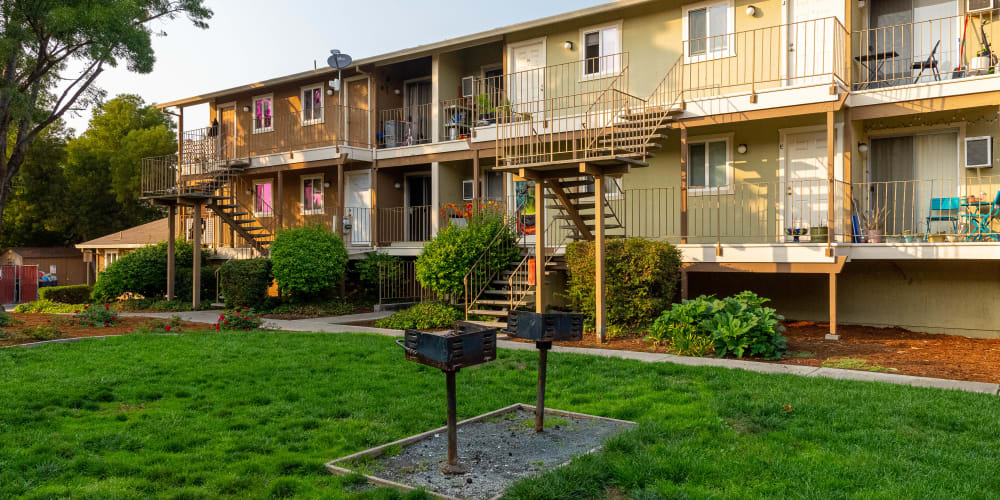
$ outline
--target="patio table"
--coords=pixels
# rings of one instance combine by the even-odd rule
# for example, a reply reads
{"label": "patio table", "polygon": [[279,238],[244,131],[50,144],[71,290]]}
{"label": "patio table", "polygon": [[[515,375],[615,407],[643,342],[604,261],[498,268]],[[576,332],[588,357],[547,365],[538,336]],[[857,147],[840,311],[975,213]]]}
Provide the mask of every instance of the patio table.
{"label": "patio table", "polygon": [[965,241],[983,241],[987,239],[997,239],[997,234],[992,231],[990,226],[993,218],[991,214],[992,201],[964,202],[960,204],[965,209],[965,213],[961,215],[968,220]]}
{"label": "patio table", "polygon": [[[873,83],[877,82],[878,77],[887,61],[899,57],[898,53],[892,50],[878,52],[872,52],[855,56],[855,59],[866,69],[869,76],[868,81],[859,86],[858,90],[869,89]],[[875,66],[870,65],[872,60],[876,62]]]}

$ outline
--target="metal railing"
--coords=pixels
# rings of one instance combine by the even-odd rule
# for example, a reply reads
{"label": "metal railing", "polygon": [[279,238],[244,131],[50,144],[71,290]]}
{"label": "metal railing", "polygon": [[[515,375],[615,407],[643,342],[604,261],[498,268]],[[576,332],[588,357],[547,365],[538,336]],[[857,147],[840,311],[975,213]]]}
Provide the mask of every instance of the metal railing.
{"label": "metal railing", "polygon": [[345,106],[320,106],[307,115],[300,109],[294,106],[289,106],[280,111],[275,110],[270,118],[252,118],[248,130],[238,132],[236,140],[236,156],[242,158],[329,146],[346,145],[357,147],[370,147],[369,134],[369,111]]}
{"label": "metal railing", "polygon": [[420,242],[430,240],[433,231],[432,224],[435,215],[430,205],[424,206],[395,207],[387,208],[376,208],[378,218],[377,225],[378,236],[377,240],[380,245],[390,244],[396,242]]}
{"label": "metal railing", "polygon": [[379,262],[378,300],[379,304],[436,301],[442,300],[437,293],[421,285],[416,277],[415,260],[400,260],[395,262]]}
{"label": "metal railing", "polygon": [[863,90],[963,78],[995,73],[998,64],[997,53],[990,44],[1000,35],[1000,28],[996,22],[1000,16],[1000,9],[991,9],[962,15],[860,30],[852,33],[851,47],[855,66],[854,90]]}
{"label": "metal railing", "polygon": [[459,140],[471,137],[473,129],[476,125],[479,114],[476,107],[477,99],[473,97],[458,98],[440,101],[440,137],[441,141]]}
{"label": "metal railing", "polygon": [[[491,205],[487,202],[484,206],[483,210],[491,210],[504,215],[504,226],[481,253],[463,278],[464,302],[467,320],[470,311],[476,302],[490,286],[491,282],[499,278],[502,272],[511,266],[512,262],[500,262],[500,256],[508,256],[517,252],[519,257],[529,252],[527,233],[526,229],[528,225],[525,217],[534,217],[534,214],[524,214],[527,197],[518,199],[511,197],[507,203]],[[503,236],[509,232],[516,236],[513,241]],[[536,200],[540,203],[544,200]]]}
{"label": "metal railing", "polygon": [[390,109],[378,110],[377,144],[379,148],[390,148],[429,143],[432,139],[432,124],[431,119],[432,103],[426,103]]}

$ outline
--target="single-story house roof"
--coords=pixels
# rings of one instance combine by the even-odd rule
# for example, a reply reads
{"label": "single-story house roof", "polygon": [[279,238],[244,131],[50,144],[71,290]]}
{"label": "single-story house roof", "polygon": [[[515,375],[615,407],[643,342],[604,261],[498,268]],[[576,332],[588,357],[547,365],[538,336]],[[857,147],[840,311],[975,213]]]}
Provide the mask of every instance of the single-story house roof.
{"label": "single-story house roof", "polygon": [[5,250],[19,255],[23,258],[31,259],[46,258],[75,258],[80,256],[79,251],[71,247],[11,247]]}
{"label": "single-story house roof", "polygon": [[168,217],[106,235],[75,245],[76,249],[125,248],[139,248],[167,241],[168,233]]}

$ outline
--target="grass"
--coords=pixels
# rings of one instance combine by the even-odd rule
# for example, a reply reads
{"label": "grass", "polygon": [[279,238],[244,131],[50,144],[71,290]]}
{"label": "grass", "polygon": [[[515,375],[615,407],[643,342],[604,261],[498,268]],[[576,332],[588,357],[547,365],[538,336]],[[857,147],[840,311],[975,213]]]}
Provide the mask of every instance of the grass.
{"label": "grass", "polygon": [[[391,338],[360,334],[250,333],[138,334],[99,340],[0,350],[0,498],[397,498],[395,491],[362,489],[357,477],[335,477],[326,473],[323,462],[444,425],[444,378],[440,372],[405,361]],[[569,466],[520,483],[508,492],[510,498],[816,498],[985,498],[999,491],[1000,436],[996,426],[1000,397],[882,384],[754,373],[720,368],[654,364],[551,352],[547,402],[550,407],[641,422],[635,430],[611,440],[601,453],[578,458]],[[497,361],[459,372],[459,418],[467,418],[517,402],[534,402],[536,353],[502,350]]]}
{"label": "grass", "polygon": [[872,363],[867,360],[860,358],[842,357],[844,358],[830,358],[822,362],[822,367],[845,369],[866,371],[875,372],[894,372],[898,371],[897,369],[884,367],[880,365]]}

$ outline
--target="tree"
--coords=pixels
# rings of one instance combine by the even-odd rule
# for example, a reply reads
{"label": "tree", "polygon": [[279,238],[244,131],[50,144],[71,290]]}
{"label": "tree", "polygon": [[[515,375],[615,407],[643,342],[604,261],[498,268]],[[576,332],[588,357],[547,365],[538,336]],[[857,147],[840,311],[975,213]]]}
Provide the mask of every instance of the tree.
{"label": "tree", "polygon": [[72,238],[67,229],[68,220],[65,214],[74,208],[67,204],[67,181],[64,171],[67,143],[70,139],[70,132],[59,119],[44,130],[29,148],[23,167],[14,182],[7,209],[3,214],[2,226],[7,229],[0,237],[0,248],[15,246],[62,246],[71,243]]}
{"label": "tree", "polygon": [[[45,128],[59,120],[68,110],[98,102],[103,93],[93,84],[106,67],[124,63],[131,72],[151,73],[155,59],[151,41],[154,23],[185,15],[196,27],[205,28],[213,13],[203,5],[203,0],[133,0],[125,2],[116,0],[0,0],[0,137],[12,138],[0,160],[0,221],[8,200],[12,181],[24,164],[30,147]],[[70,66],[80,68],[78,72],[71,72]]]}

